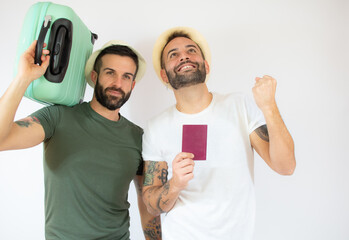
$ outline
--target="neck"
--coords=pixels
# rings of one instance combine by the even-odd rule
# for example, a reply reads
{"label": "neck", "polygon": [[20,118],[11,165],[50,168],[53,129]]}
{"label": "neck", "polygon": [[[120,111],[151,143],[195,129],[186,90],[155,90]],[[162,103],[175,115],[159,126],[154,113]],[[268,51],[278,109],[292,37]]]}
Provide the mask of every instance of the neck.
{"label": "neck", "polygon": [[91,108],[97,113],[107,119],[113,121],[118,121],[119,119],[119,113],[120,109],[112,110],[110,110],[100,104],[94,96],[90,103]]}
{"label": "neck", "polygon": [[202,111],[208,107],[212,100],[212,95],[208,90],[207,85],[204,83],[200,84],[199,84],[192,86],[183,88],[176,90],[174,90],[175,97],[177,102],[176,105],[177,110],[183,113],[192,114],[198,113]]}

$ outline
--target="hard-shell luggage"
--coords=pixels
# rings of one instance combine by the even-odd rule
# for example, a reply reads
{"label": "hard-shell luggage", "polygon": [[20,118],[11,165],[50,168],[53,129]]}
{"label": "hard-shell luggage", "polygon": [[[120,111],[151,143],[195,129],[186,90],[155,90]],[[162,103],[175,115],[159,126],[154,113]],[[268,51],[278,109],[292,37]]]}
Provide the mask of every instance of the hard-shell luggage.
{"label": "hard-shell luggage", "polygon": [[46,49],[50,50],[50,62],[46,73],[41,77],[33,81],[25,92],[25,96],[29,98],[44,104],[58,104],[70,106],[74,105],[82,101],[84,96],[86,85],[86,81],[84,75],[84,70],[86,62],[92,52],[94,42],[97,38],[96,34],[92,33],[70,7],[56,4],[49,2],[39,2],[31,6],[25,17],[17,50],[17,59],[15,69],[16,73],[20,56],[36,38],[38,40],[36,50],[35,63],[41,64],[41,55],[44,42],[48,44]]}

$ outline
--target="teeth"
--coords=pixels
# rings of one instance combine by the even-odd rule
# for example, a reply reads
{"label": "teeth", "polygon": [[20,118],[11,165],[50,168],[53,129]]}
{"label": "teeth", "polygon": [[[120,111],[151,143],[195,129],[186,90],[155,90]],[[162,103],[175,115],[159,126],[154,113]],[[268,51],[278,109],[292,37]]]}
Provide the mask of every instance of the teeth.
{"label": "teeth", "polygon": [[181,71],[184,70],[191,68],[193,68],[193,66],[188,65],[183,67],[182,66]]}

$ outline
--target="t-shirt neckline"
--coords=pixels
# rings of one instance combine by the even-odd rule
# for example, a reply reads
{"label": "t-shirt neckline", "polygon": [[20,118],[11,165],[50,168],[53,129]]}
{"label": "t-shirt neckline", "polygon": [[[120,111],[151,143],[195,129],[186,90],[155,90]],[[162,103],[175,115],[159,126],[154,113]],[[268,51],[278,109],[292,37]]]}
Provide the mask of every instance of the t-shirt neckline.
{"label": "t-shirt neckline", "polygon": [[204,115],[209,112],[210,112],[213,107],[216,100],[216,94],[214,92],[210,92],[212,95],[212,99],[209,105],[204,109],[200,112],[192,114],[184,113],[179,111],[176,107],[176,105],[173,105],[173,110],[175,113],[176,114],[183,117],[187,117],[192,118],[197,117],[203,115]]}

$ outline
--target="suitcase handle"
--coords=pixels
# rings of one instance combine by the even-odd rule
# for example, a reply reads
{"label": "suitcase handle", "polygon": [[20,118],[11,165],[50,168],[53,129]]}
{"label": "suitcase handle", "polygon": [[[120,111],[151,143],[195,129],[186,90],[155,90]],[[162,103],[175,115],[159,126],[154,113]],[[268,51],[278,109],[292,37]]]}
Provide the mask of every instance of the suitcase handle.
{"label": "suitcase handle", "polygon": [[53,59],[51,66],[51,72],[55,75],[59,74],[64,66],[61,66],[65,48],[65,44],[66,36],[68,30],[64,27],[62,26],[58,28],[58,29],[56,37],[54,44],[54,48],[52,50],[51,57],[52,55]]}
{"label": "suitcase handle", "polygon": [[71,50],[72,46],[73,34],[73,24],[69,19],[61,18],[55,20],[50,28],[50,39],[47,47],[50,51],[50,57],[51,55],[49,66],[46,71],[45,76],[46,80],[53,83],[60,83],[64,80],[65,74],[68,68]]}
{"label": "suitcase handle", "polygon": [[98,35],[94,33],[91,32],[91,42],[93,46],[95,42],[98,38]]}
{"label": "suitcase handle", "polygon": [[50,15],[46,15],[48,16],[45,16],[45,19],[42,25],[41,31],[40,31],[38,39],[36,46],[34,62],[35,64],[40,65],[42,64],[41,58],[42,54],[42,51],[46,35],[51,23],[51,19],[52,19]]}

